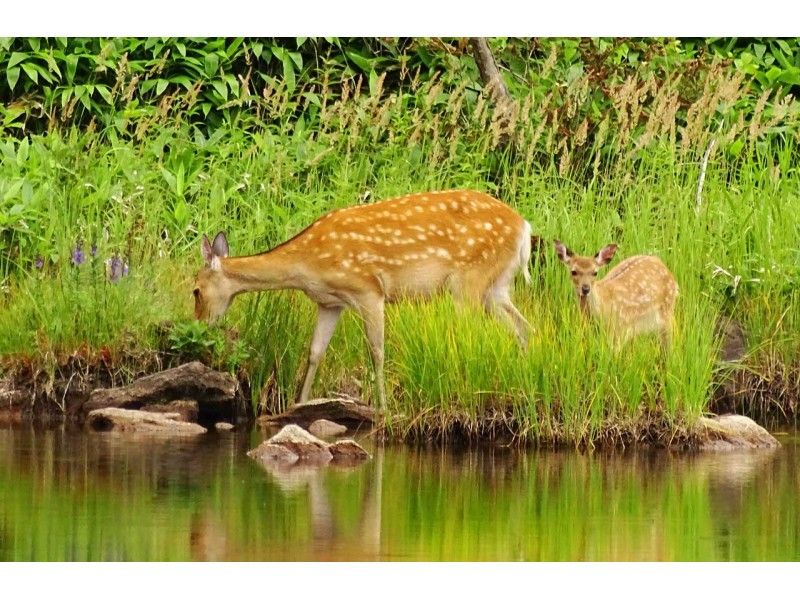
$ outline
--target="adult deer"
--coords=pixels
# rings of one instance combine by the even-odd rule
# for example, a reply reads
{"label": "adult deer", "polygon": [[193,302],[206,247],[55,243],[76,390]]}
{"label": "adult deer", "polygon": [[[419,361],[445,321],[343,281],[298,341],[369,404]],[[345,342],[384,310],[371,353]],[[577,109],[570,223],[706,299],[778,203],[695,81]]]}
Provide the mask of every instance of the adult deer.
{"label": "adult deer", "polygon": [[674,307],[679,290],[676,280],[670,271],[657,256],[639,255],[625,259],[600,280],[596,280],[599,268],[609,263],[616,253],[617,245],[611,244],[604,247],[593,257],[577,256],[560,241],[556,240],[555,246],[558,257],[570,270],[572,283],[577,294],[582,311],[598,320],[609,329],[616,346],[620,347],[634,336],[648,332],[658,332],[665,348],[669,347],[674,320]]}
{"label": "adult deer", "polygon": [[367,205],[359,205],[330,212],[289,240],[267,252],[245,257],[230,257],[225,233],[219,232],[211,244],[205,234],[201,243],[205,266],[197,276],[194,291],[196,317],[213,323],[225,313],[233,297],[243,292],[276,289],[300,289],[318,305],[317,320],[310,347],[308,362],[299,398],[300,403],[308,400],[315,374],[343,310],[348,307],[357,310],[363,320],[375,372],[381,409],[385,409],[384,362],[384,304],[406,298],[427,299],[442,291],[450,291],[457,302],[483,305],[487,311],[510,324],[525,347],[530,325],[511,302],[510,289],[515,274],[521,270],[527,283],[531,278],[527,268],[531,246],[531,227],[518,213],[502,202],[480,191],[457,190],[412,194]]}

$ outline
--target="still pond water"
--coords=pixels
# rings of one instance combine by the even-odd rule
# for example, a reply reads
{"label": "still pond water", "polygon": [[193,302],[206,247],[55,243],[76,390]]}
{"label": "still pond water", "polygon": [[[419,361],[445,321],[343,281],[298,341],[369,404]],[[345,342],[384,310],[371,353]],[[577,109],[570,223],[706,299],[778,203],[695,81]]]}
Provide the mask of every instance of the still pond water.
{"label": "still pond water", "polygon": [[505,449],[449,450],[388,446],[380,450],[365,442],[374,459],[355,469],[267,471],[244,454],[264,438],[260,433],[209,434],[202,439],[133,441],[120,436],[67,430],[0,427],[0,561],[125,560],[680,560],[800,560],[800,436],[779,435],[784,448],[773,452],[744,452],[716,455],[677,455],[657,450],[616,455]]}

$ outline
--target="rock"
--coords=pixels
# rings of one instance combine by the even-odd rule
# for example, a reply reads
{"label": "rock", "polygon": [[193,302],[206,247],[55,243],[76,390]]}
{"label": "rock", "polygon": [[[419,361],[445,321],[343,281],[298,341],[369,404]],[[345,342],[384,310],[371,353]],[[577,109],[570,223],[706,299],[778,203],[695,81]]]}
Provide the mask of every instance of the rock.
{"label": "rock", "polygon": [[369,453],[353,440],[348,439],[346,440],[341,440],[329,445],[328,449],[332,455],[333,461],[339,463],[350,463],[363,461],[370,458]]}
{"label": "rock", "polygon": [[248,456],[268,465],[324,465],[335,459],[338,462],[351,463],[365,460],[370,456],[365,450],[352,440],[344,440],[330,444],[318,438],[296,425],[290,424],[285,426],[276,434],[254,449],[248,452]]}
{"label": "rock", "polygon": [[249,451],[247,455],[252,458],[267,464],[272,463],[285,465],[289,465],[293,464],[299,460],[299,456],[287,447],[279,444],[272,444],[267,441],[257,447]]}
{"label": "rock", "polygon": [[182,400],[177,400],[162,404],[145,405],[140,409],[143,411],[162,413],[179,413],[181,421],[192,422],[197,422],[199,410],[197,401]]}
{"label": "rock", "polygon": [[217,422],[214,427],[218,431],[223,432],[230,431],[234,429],[234,425],[230,423],[226,422]]}
{"label": "rock", "polygon": [[276,434],[266,441],[268,444],[277,444],[285,447],[297,455],[299,460],[311,463],[317,463],[322,464],[326,463],[332,459],[332,455],[328,449],[328,444],[296,425],[291,424],[284,427]]}
{"label": "rock", "polygon": [[362,402],[350,399],[332,398],[317,399],[294,405],[281,414],[260,417],[257,422],[262,425],[294,423],[306,425],[317,420],[324,419],[343,424],[350,428],[356,428],[362,425],[372,425],[376,418],[374,409]]}
{"label": "rock", "polygon": [[748,417],[730,414],[709,418],[703,417],[699,418],[698,423],[701,438],[700,449],[708,451],[733,450],[738,449],[776,448],[781,445],[774,437]]}
{"label": "rock", "polygon": [[147,405],[167,404],[176,401],[196,402],[198,406],[198,416],[214,420],[231,420],[235,410],[235,402],[238,385],[237,380],[231,375],[214,370],[196,361],[141,378],[124,387],[94,390],[82,407],[82,413],[86,414],[94,410],[109,407],[139,409]]}
{"label": "rock", "polygon": [[153,434],[166,434],[182,436],[191,436],[205,433],[206,429],[195,423],[180,421],[180,413],[155,413],[111,407],[91,411],[87,416],[86,424],[90,429],[101,432],[112,431]]}
{"label": "rock", "polygon": [[309,427],[308,431],[312,434],[318,437],[329,438],[339,436],[347,432],[347,427],[325,419],[315,420]]}

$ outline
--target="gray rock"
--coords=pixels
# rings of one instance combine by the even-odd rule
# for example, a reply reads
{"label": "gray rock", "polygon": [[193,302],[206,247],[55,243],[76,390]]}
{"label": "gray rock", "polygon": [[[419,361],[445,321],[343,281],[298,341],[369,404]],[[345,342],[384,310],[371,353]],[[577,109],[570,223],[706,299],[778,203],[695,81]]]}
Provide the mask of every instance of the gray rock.
{"label": "gray rock", "polygon": [[175,400],[167,403],[146,405],[142,406],[140,410],[145,411],[159,413],[179,413],[181,421],[192,422],[197,422],[199,410],[198,401],[189,400]]}
{"label": "gray rock", "polygon": [[90,412],[86,420],[86,426],[93,430],[101,432],[113,431],[120,432],[146,434],[164,434],[180,436],[191,436],[205,433],[206,429],[195,423],[181,421],[179,413],[155,413],[109,407]]}
{"label": "gray rock", "polygon": [[347,439],[338,441],[330,445],[328,448],[333,457],[333,461],[337,463],[350,463],[363,461],[370,458],[369,453],[353,440]]}
{"label": "gray rock", "polygon": [[232,412],[238,386],[237,380],[229,374],[214,370],[196,361],[141,378],[124,387],[94,390],[82,407],[82,413],[86,414],[94,410],[109,407],[139,409],[147,405],[167,404],[174,401],[193,401],[197,403],[199,410],[211,413],[223,413],[229,416]]}
{"label": "gray rock", "polygon": [[278,433],[265,442],[267,443],[280,445],[285,447],[297,455],[298,459],[307,463],[324,464],[330,461],[332,457],[327,443],[311,434],[297,425],[291,424],[281,429]]}
{"label": "gray rock", "polygon": [[315,421],[309,426],[308,431],[317,437],[330,438],[342,435],[347,433],[347,427],[325,419],[320,419]]}
{"label": "gray rock", "polygon": [[230,423],[226,422],[217,422],[214,426],[217,431],[226,432],[226,431],[230,431],[234,429],[234,425]]}
{"label": "gray rock", "polygon": [[296,425],[290,424],[284,427],[276,434],[246,454],[251,457],[267,465],[325,465],[334,459],[338,462],[349,463],[359,462],[370,457],[367,452],[352,440],[344,440],[330,444],[318,438]]}
{"label": "gray rock", "polygon": [[262,444],[248,452],[247,455],[252,458],[263,463],[267,464],[290,465],[295,463],[299,460],[299,456],[290,449],[285,446],[278,444],[271,444],[268,442],[263,442]]}
{"label": "gray rock", "polygon": [[281,414],[260,417],[258,423],[262,425],[294,423],[306,425],[317,420],[324,419],[334,422],[346,424],[348,428],[354,428],[363,425],[371,425],[376,419],[375,410],[364,403],[350,399],[334,398],[317,399],[294,405]]}
{"label": "gray rock", "polygon": [[703,417],[699,418],[698,423],[701,438],[700,449],[706,451],[713,451],[743,449],[772,449],[777,448],[781,445],[772,435],[748,417],[730,414],[709,418]]}

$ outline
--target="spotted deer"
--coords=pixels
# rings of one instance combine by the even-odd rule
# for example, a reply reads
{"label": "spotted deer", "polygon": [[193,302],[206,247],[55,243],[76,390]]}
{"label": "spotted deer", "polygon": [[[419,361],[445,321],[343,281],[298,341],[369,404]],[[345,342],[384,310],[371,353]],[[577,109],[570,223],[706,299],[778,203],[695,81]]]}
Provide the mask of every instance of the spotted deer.
{"label": "spotted deer", "polygon": [[660,336],[665,350],[670,344],[674,319],[674,308],[679,290],[676,280],[670,271],[657,256],[639,255],[625,259],[600,280],[596,279],[599,268],[609,263],[616,253],[617,245],[611,244],[604,247],[593,257],[578,256],[556,239],[555,246],[558,257],[570,270],[572,283],[578,297],[580,307],[583,312],[597,319],[608,329],[617,349],[638,334],[657,332]]}
{"label": "spotted deer", "polygon": [[365,205],[354,206],[329,212],[289,240],[262,254],[231,258],[225,233],[219,232],[211,243],[204,234],[201,247],[206,266],[197,274],[194,292],[196,317],[212,323],[225,314],[234,296],[244,292],[277,289],[299,289],[317,304],[317,319],[299,398],[300,403],[309,399],[315,374],[344,308],[354,308],[363,320],[375,374],[381,409],[385,409],[384,364],[384,304],[407,298],[426,299],[448,290],[457,302],[484,306],[485,310],[510,325],[522,346],[526,346],[530,326],[511,301],[510,290],[515,274],[521,270],[526,282],[531,282],[528,268],[531,246],[531,225],[509,206],[484,193],[465,189],[412,194]]}

